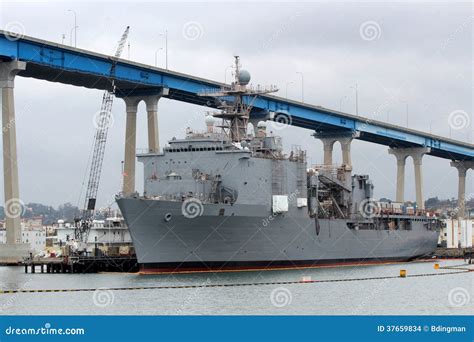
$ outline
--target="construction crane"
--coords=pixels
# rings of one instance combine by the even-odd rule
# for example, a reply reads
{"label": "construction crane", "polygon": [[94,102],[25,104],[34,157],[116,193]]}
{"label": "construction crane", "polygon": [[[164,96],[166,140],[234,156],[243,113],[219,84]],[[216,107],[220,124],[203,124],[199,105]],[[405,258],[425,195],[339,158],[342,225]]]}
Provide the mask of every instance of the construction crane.
{"label": "construction crane", "polygon": [[114,56],[112,62],[110,73],[110,77],[112,81],[111,89],[104,91],[102,103],[100,111],[94,121],[96,125],[96,129],[94,137],[93,149],[85,199],[84,208],[82,214],[82,218],[76,219],[75,240],[80,243],[87,243],[90,228],[94,214],[101,173],[107,139],[108,131],[110,125],[113,100],[115,95],[115,85],[114,80],[116,64],[122,53],[129,33],[129,27],[128,25],[119,42]]}

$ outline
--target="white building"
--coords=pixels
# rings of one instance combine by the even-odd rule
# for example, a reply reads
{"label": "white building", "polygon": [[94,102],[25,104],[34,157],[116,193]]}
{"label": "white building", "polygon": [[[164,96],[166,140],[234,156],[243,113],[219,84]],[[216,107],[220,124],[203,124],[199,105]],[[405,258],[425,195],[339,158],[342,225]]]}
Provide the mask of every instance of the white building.
{"label": "white building", "polygon": [[445,225],[440,234],[440,243],[446,243],[446,248],[465,248],[473,246],[473,231],[474,219],[465,219],[459,220],[454,218],[452,219],[447,219],[443,220]]}
{"label": "white building", "polygon": [[[44,250],[46,245],[46,229],[42,226],[42,217],[37,217],[29,219],[21,219],[21,234],[22,242],[30,245],[30,253],[36,254]],[[6,232],[4,222],[3,220],[0,224],[0,243],[6,243]]]}

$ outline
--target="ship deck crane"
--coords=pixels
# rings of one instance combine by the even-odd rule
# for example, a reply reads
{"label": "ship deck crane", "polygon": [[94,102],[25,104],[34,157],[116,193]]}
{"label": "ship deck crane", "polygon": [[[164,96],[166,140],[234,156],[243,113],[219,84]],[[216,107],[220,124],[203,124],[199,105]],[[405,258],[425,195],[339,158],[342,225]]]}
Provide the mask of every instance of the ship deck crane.
{"label": "ship deck crane", "polygon": [[129,33],[129,26],[127,26],[118,44],[111,67],[110,76],[112,82],[110,90],[105,90],[103,96],[101,108],[95,121],[96,128],[93,145],[93,150],[85,199],[84,208],[82,214],[82,218],[76,219],[75,240],[78,242],[87,243],[93,216],[94,216],[96,202],[103,162],[108,132],[111,120],[111,114],[113,101],[115,94],[115,87],[114,80],[116,64],[122,53]]}

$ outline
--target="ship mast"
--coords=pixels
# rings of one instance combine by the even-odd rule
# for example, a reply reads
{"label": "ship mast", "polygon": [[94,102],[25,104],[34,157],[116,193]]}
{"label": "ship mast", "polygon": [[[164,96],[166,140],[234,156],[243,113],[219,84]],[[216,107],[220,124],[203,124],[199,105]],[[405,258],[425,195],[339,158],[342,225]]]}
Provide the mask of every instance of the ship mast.
{"label": "ship mast", "polygon": [[[227,98],[225,99],[220,99],[217,107],[220,111],[211,114],[215,117],[225,121],[221,127],[232,142],[240,142],[247,138],[247,127],[251,111],[253,107],[254,100],[258,95],[275,92],[278,90],[275,86],[265,87],[254,87],[249,84],[251,77],[249,72],[241,69],[240,60],[240,56],[234,56],[235,79],[230,86],[226,86],[218,90],[213,90],[199,93],[200,96],[207,96],[217,98]],[[227,100],[230,96],[231,100]]]}

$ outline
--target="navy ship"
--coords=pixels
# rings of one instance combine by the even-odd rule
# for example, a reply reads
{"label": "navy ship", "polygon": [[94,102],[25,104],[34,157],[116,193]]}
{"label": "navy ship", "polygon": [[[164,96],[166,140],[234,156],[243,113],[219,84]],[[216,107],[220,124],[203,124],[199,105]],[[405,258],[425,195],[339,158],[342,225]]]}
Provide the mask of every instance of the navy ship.
{"label": "navy ship", "polygon": [[204,92],[200,95],[216,98],[219,104],[218,110],[205,118],[206,130],[200,133],[188,128],[184,139],[173,138],[161,153],[138,154],[138,161],[144,164],[144,194],[118,195],[117,202],[129,228],[142,273],[233,270],[238,269],[265,269],[395,261],[405,261],[429,254],[436,248],[439,234],[440,220],[421,211],[408,212],[400,203],[381,203],[373,199],[373,185],[367,175],[353,175],[349,165],[308,165],[305,150],[295,146],[288,154],[283,151],[281,138],[269,132],[265,121],[258,122],[252,132],[249,128],[253,99],[262,94],[276,91],[274,87],[265,88],[249,86],[250,74],[240,67],[239,57],[235,57],[235,79],[231,85],[217,91]]}

